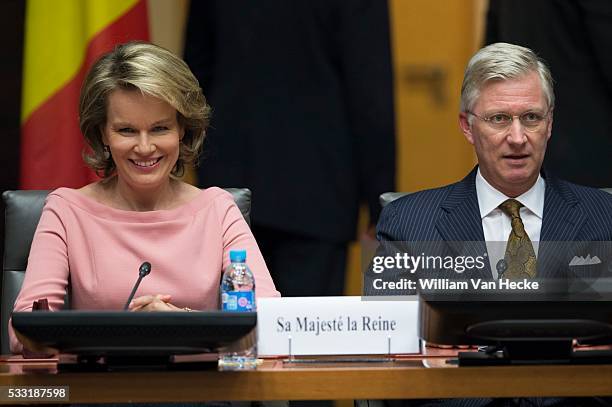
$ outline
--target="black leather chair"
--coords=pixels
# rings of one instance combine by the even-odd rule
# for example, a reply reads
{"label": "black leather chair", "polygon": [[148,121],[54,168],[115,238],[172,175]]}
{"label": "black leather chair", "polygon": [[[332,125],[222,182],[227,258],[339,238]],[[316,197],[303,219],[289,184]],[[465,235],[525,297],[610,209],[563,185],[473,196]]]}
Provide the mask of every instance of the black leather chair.
{"label": "black leather chair", "polygon": [[[38,224],[48,191],[44,190],[23,190],[21,191],[5,191],[2,195],[5,205],[5,230],[4,255],[0,301],[1,308],[0,313],[0,354],[10,354],[8,334],[8,321],[12,312],[15,300],[20,290],[23,281],[30,249],[34,233]],[[251,194],[250,189],[236,188],[225,188],[232,194],[235,201],[246,221],[250,226]]]}
{"label": "black leather chair", "polygon": [[407,192],[388,192],[381,194],[379,197],[379,202],[382,208],[386,206],[391,202],[404,196],[410,194]]}

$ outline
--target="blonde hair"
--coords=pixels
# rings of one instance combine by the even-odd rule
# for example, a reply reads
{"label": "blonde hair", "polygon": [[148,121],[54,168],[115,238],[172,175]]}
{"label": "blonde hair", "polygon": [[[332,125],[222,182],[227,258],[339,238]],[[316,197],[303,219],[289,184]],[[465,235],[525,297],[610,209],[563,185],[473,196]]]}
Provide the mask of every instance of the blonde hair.
{"label": "blonde hair", "polygon": [[488,81],[495,80],[517,79],[532,72],[538,72],[543,92],[549,109],[553,109],[555,100],[552,76],[544,61],[528,48],[508,43],[494,43],[479,50],[470,60],[465,71],[461,92],[461,99],[460,112],[471,111],[480,94],[481,87]]}
{"label": "blonde hair", "polygon": [[115,164],[112,158],[105,154],[102,136],[107,119],[108,98],[111,92],[118,89],[131,90],[139,90],[144,94],[163,100],[176,109],[178,122],[184,132],[179,148],[179,156],[171,175],[180,176],[184,173],[185,165],[195,164],[201,151],[210,117],[210,107],[207,103],[197,80],[185,62],[166,49],[149,43],[139,42],[130,42],[116,46],[114,50],[100,57],[91,68],[81,88],[79,111],[80,129],[92,151],[83,153],[84,161],[100,176],[107,179],[115,172]]}

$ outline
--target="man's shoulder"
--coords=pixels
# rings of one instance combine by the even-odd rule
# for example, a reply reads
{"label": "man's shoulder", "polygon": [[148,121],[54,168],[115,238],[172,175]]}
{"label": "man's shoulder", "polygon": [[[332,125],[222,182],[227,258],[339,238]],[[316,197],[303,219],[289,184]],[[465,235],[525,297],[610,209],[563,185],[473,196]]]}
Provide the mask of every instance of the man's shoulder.
{"label": "man's shoulder", "polygon": [[407,210],[415,210],[419,211],[423,210],[432,211],[441,206],[451,192],[461,184],[461,182],[455,183],[440,187],[409,193],[398,198],[388,204],[389,209],[395,212],[401,212]]}
{"label": "man's shoulder", "polygon": [[[547,180],[545,203],[544,220],[549,219],[548,224],[564,222],[580,225],[580,233],[576,235],[576,239],[597,241],[612,239],[612,194],[602,190],[573,183],[559,179]],[[559,217],[563,214],[563,220]]]}
{"label": "man's shoulder", "polygon": [[608,188],[608,190],[604,190],[577,184],[557,178],[553,177],[547,180],[547,186],[553,187],[565,200],[570,202],[575,201],[584,206],[591,207],[600,207],[610,209],[612,209],[612,194]]}
{"label": "man's shoulder", "polygon": [[397,241],[430,240],[436,240],[440,238],[436,231],[435,226],[444,213],[444,208],[455,204],[456,198],[462,196],[461,188],[463,187],[462,181],[454,184],[407,194],[389,203],[382,211],[377,227],[377,231],[379,240]]}

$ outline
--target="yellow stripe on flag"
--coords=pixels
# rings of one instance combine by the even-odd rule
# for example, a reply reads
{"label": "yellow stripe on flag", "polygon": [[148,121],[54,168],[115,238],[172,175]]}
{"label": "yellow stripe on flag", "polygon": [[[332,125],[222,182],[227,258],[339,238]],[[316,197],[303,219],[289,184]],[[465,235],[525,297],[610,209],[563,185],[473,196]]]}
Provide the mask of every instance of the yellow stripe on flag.
{"label": "yellow stripe on flag", "polygon": [[26,16],[24,68],[21,123],[43,102],[73,78],[82,66],[90,39],[136,4],[138,0],[29,0],[27,4]]}

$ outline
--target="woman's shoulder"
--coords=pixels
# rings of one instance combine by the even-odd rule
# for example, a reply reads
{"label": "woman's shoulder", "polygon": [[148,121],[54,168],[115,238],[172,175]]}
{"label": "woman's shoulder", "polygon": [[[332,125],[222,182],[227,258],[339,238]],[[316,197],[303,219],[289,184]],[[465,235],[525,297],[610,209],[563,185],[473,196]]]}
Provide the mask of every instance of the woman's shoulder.
{"label": "woman's shoulder", "polygon": [[80,189],[77,189],[65,187],[60,187],[48,193],[47,199],[47,204],[52,203],[61,203],[68,204],[75,203],[83,197],[87,197],[87,195],[80,192]]}
{"label": "woman's shoulder", "polygon": [[204,189],[199,190],[199,196],[191,202],[197,203],[196,207],[201,208],[206,207],[213,203],[213,206],[219,208],[225,208],[231,206],[235,204],[234,199],[231,193],[221,188],[212,186]]}
{"label": "woman's shoulder", "polygon": [[219,187],[213,186],[209,187],[201,190],[203,194],[207,195],[209,198],[214,199],[228,200],[233,200],[233,196],[232,195],[229,191]]}
{"label": "woman's shoulder", "polygon": [[75,188],[61,187],[54,190],[49,193],[46,199],[45,206],[49,209],[57,210],[63,213],[74,212],[74,210],[84,210],[91,213],[98,213],[104,210],[105,206],[99,203],[95,191],[93,184],[89,184],[81,188]]}
{"label": "woman's shoulder", "polygon": [[67,204],[79,206],[88,206],[92,204],[99,203],[103,201],[102,187],[100,181],[97,181],[86,185],[80,188],[75,188],[61,187],[50,192],[47,200],[53,202],[63,202]]}

